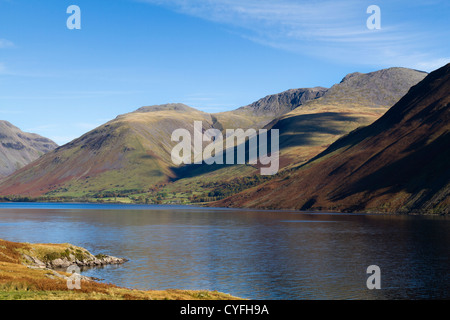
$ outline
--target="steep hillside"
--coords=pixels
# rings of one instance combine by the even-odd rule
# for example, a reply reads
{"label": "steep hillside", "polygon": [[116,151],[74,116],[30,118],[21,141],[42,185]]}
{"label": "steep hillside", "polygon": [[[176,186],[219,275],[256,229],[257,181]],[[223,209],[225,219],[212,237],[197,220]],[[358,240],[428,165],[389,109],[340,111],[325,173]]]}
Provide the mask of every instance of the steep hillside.
{"label": "steep hillside", "polygon": [[33,133],[26,133],[6,121],[0,121],[0,178],[8,175],[19,169],[38,158],[42,155],[56,148],[58,146],[53,141]]}
{"label": "steep hillside", "polygon": [[288,208],[304,210],[327,210],[351,212],[359,211],[378,212],[439,213],[450,213],[450,63],[429,75],[417,85],[381,118],[369,126],[355,131],[334,143],[330,147],[307,164],[292,170],[266,184],[253,188],[215,204],[221,206],[271,208]]}

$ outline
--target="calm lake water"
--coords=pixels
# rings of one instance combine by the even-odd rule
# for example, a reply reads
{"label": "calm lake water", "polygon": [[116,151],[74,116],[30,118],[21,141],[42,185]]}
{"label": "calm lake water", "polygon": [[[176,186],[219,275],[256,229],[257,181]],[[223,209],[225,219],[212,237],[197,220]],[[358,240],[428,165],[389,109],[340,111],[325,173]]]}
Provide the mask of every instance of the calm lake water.
{"label": "calm lake water", "polygon": [[[218,209],[177,206],[148,206],[130,205],[13,203],[0,205],[0,238],[11,241],[38,243],[70,243],[86,248],[94,254],[102,253],[130,259],[125,265],[86,270],[82,273],[121,286],[140,289],[176,289],[215,290],[250,299],[450,299],[450,218],[439,217],[317,214],[288,212]],[[368,290],[366,268],[371,265],[378,265],[381,269],[381,290]]]}

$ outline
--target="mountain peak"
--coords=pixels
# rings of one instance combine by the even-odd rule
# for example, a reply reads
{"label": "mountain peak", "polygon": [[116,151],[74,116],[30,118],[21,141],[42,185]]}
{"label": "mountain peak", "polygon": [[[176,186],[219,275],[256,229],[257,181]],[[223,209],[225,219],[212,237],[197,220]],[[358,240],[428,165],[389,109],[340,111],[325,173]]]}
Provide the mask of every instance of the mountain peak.
{"label": "mountain peak", "polygon": [[325,94],[320,101],[323,103],[333,104],[338,103],[350,105],[356,103],[372,107],[390,107],[396,103],[401,97],[405,95],[412,86],[417,84],[426,77],[427,73],[407,68],[395,67],[367,73],[356,72],[346,75],[340,83],[335,85],[329,90]]}
{"label": "mountain peak", "polygon": [[352,82],[357,83],[361,81],[361,79],[367,78],[371,80],[378,79],[386,79],[405,78],[411,76],[414,78],[418,78],[422,77],[423,78],[429,73],[422,71],[401,67],[392,67],[388,68],[379,70],[373,72],[365,73],[356,72],[347,74],[340,83]]}

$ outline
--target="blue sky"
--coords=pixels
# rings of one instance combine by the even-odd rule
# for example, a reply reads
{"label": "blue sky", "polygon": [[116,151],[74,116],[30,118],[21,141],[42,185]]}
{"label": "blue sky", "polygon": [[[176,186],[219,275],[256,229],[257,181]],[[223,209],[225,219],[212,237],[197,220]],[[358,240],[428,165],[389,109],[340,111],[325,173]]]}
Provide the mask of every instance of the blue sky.
{"label": "blue sky", "polygon": [[[293,88],[333,85],[350,72],[368,72],[388,67],[398,66],[430,71],[450,62],[450,1],[446,0],[379,0],[309,0],[101,0],[0,0],[0,119],[9,121],[24,130],[41,134],[62,145],[120,114],[130,112],[142,106],[172,102],[181,102],[207,112],[232,110],[270,94]],[[366,28],[367,7],[373,3],[381,8],[381,30],[370,30]],[[81,8],[81,30],[70,30],[66,28],[67,7],[74,4]]]}

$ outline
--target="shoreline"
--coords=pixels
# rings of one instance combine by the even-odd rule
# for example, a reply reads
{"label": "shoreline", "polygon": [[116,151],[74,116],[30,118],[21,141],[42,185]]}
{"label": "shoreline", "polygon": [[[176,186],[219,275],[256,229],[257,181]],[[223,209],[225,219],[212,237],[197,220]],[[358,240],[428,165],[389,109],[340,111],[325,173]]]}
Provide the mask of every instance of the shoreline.
{"label": "shoreline", "polygon": [[280,212],[302,214],[320,214],[343,215],[364,215],[407,216],[445,216],[448,214],[442,213],[402,212],[379,212],[373,211],[349,212],[326,210],[320,211],[318,210],[304,211],[293,209],[254,208],[246,207],[241,208],[237,207],[222,207],[208,206],[207,203],[185,204],[149,204],[139,203],[111,202],[82,201],[73,199],[73,201],[45,201],[41,200],[31,201],[0,201],[0,204],[52,204],[77,204],[84,205],[82,204],[99,205],[113,205],[136,206],[149,206],[147,207],[155,206],[168,208],[172,206],[184,206],[184,207],[219,210],[237,210],[250,211],[273,212]]}

